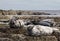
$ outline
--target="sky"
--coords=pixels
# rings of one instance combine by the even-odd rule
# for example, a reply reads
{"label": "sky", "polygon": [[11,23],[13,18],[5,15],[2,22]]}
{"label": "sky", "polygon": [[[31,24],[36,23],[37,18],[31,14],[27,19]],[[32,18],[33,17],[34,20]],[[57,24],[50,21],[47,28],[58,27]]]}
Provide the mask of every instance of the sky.
{"label": "sky", "polygon": [[11,9],[16,10],[60,10],[60,0],[0,0],[0,9],[9,10]]}

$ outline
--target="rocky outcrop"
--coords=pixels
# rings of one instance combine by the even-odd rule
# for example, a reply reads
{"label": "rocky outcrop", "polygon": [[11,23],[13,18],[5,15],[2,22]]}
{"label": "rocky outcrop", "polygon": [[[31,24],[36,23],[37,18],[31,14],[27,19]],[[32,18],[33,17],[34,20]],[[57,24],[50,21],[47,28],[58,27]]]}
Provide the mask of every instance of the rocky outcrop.
{"label": "rocky outcrop", "polygon": [[34,11],[36,12],[32,11],[27,11],[23,10],[25,11],[21,10],[0,10],[0,15],[51,15],[48,13],[42,12],[38,12]]}

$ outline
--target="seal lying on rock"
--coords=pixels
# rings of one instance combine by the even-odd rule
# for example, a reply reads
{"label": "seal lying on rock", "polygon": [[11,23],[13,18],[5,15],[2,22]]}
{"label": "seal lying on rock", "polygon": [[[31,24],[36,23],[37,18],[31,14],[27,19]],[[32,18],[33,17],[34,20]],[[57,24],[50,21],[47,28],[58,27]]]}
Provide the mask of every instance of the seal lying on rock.
{"label": "seal lying on rock", "polygon": [[38,25],[36,25],[32,26],[30,28],[30,25],[27,29],[29,35],[39,36],[40,35],[50,35],[54,32],[56,31],[56,32],[60,30],[56,28],[51,28],[51,27]]}
{"label": "seal lying on rock", "polygon": [[21,26],[31,24],[30,21],[22,20],[24,19],[19,19],[19,17],[14,16],[10,18],[9,22],[10,28],[21,28]]}
{"label": "seal lying on rock", "polygon": [[20,23],[21,25],[20,21],[18,21],[19,18],[15,16],[13,16],[9,21],[10,28],[19,28],[21,26]]}
{"label": "seal lying on rock", "polygon": [[56,23],[55,23],[54,19],[43,19],[45,20],[41,20],[39,23],[40,25],[52,27],[55,26]]}

